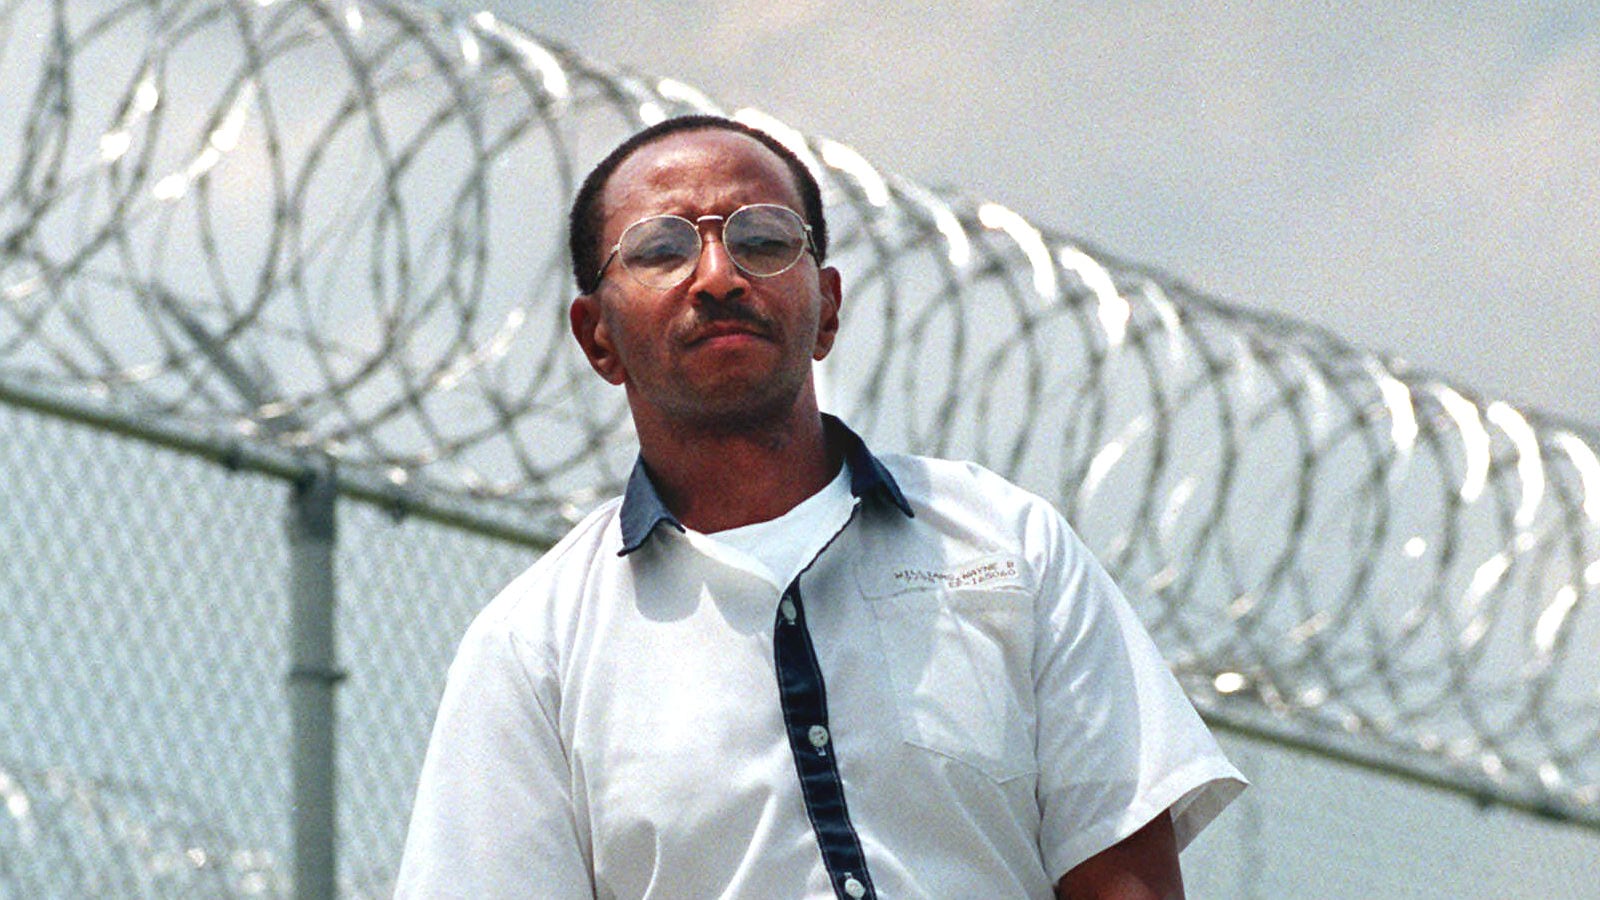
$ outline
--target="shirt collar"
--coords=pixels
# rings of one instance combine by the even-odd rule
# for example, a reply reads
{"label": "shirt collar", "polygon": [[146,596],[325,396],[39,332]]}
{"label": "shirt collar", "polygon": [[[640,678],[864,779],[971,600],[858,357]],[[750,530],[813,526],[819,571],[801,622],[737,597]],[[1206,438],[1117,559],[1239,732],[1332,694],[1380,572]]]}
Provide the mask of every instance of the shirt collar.
{"label": "shirt collar", "polygon": [[[822,413],[825,437],[829,444],[842,449],[850,472],[851,492],[857,499],[875,495],[884,497],[908,517],[914,516],[912,509],[889,471],[867,447],[864,441],[838,418]],[[641,455],[636,461],[627,483],[620,512],[620,522],[623,545],[618,555],[624,556],[641,547],[657,526],[665,522],[683,533],[687,530],[665,506],[655,488]]]}

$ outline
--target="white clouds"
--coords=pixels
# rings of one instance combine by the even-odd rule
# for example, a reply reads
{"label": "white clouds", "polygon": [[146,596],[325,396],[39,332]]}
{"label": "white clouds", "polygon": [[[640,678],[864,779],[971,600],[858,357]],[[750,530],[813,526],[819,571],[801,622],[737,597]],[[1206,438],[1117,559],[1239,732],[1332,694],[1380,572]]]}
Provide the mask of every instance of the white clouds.
{"label": "white clouds", "polygon": [[1437,121],[1418,146],[1415,161],[1419,176],[1441,193],[1460,197],[1483,211],[1516,216],[1529,228],[1586,247],[1592,263],[1595,237],[1600,237],[1600,85],[1600,44],[1600,39],[1572,48],[1530,72],[1509,109],[1485,115],[1457,114]]}
{"label": "white clouds", "polygon": [[1362,203],[1335,225],[1367,261],[1383,291],[1373,300],[1401,304],[1388,345],[1481,389],[1595,420],[1600,401],[1591,370],[1600,341],[1600,271],[1600,141],[1600,40],[1569,47],[1495,86],[1495,102],[1443,106],[1420,128],[1393,169],[1377,174]]}

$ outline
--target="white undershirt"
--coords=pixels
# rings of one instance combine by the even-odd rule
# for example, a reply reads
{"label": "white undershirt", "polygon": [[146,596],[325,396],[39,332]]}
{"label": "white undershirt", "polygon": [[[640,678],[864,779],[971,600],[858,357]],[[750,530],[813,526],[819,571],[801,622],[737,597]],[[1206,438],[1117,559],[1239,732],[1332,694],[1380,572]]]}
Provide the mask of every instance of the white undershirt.
{"label": "white undershirt", "polygon": [[717,543],[737,551],[761,563],[779,586],[788,585],[848,520],[854,505],[848,465],[841,465],[839,473],[829,483],[786,513],[774,519],[712,533],[706,536]]}

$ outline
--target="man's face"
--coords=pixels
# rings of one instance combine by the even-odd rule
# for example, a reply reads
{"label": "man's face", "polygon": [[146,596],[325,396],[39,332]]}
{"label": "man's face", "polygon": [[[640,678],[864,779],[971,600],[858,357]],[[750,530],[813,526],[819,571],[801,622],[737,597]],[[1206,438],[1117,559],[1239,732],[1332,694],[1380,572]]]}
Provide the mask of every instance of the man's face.
{"label": "man's face", "polygon": [[[595,370],[611,383],[625,385],[635,420],[736,429],[790,414],[798,401],[815,403],[810,366],[829,352],[836,330],[840,296],[838,272],[818,266],[809,252],[787,271],[768,277],[750,276],[736,267],[721,243],[721,221],[701,223],[702,247],[697,267],[681,284],[663,290],[640,285],[614,260],[594,293],[577,297],[571,312],[573,330]],[[727,216],[746,204],[778,204],[799,212],[804,208],[787,166],[756,139],[721,129],[670,134],[635,151],[614,172],[602,193],[601,259],[605,258],[626,228],[644,217],[671,214],[693,221],[703,216]]]}

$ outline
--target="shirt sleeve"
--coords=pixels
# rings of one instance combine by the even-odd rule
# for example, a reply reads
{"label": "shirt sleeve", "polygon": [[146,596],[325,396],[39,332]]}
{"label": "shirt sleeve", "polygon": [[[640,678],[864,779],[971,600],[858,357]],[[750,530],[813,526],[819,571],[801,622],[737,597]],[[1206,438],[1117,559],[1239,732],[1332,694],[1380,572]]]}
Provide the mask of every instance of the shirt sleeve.
{"label": "shirt sleeve", "polygon": [[1048,558],[1042,562],[1035,664],[1038,719],[1039,799],[1041,810],[1040,852],[1053,880],[1085,860],[1124,839],[1165,810],[1171,810],[1180,851],[1243,790],[1247,782],[1229,762],[1179,686],[1157,648],[1114,582],[1060,517],[1052,511],[1041,522]]}
{"label": "shirt sleeve", "polygon": [[444,898],[592,898],[594,894],[587,847],[580,834],[573,809],[570,768],[558,727],[559,694],[553,668],[511,631],[485,613],[471,626],[450,668],[419,783],[395,894],[401,900]]}

